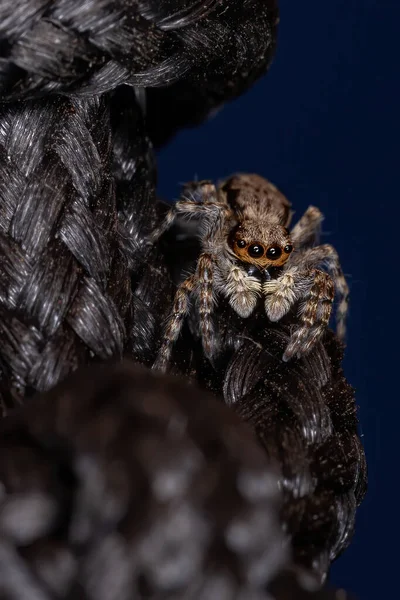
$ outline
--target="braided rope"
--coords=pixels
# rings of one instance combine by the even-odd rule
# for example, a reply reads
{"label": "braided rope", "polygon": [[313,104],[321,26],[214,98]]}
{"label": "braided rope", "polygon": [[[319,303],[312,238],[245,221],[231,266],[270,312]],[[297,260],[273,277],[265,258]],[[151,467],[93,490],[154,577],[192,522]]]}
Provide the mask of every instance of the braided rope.
{"label": "braided rope", "polygon": [[[127,225],[139,204],[146,203],[154,189],[150,175],[149,143],[142,135],[140,143],[124,154],[117,135],[114,148],[111,135],[110,104],[106,97],[84,99],[53,98],[14,106],[4,105],[0,112],[0,146],[4,159],[0,164],[1,226],[1,259],[5,276],[1,277],[1,328],[4,341],[0,348],[0,355],[3,374],[2,409],[31,390],[43,390],[52,386],[72,369],[94,356],[101,359],[121,357],[132,318],[132,293],[131,289],[132,249],[120,243],[120,239],[130,239],[131,247],[135,239]],[[114,182],[113,173],[116,169],[113,161],[123,165],[129,171],[117,173]],[[127,115],[121,115],[122,99],[120,94],[114,101],[119,103],[117,124]],[[120,194],[121,214],[118,218],[115,191]],[[134,166],[136,152],[140,154],[141,165]],[[151,217],[148,209],[144,212],[142,222]],[[137,222],[136,227],[138,232],[143,223]],[[131,192],[129,204],[126,197]]]}
{"label": "braided rope", "polygon": [[[233,80],[238,92],[268,66],[273,48],[276,14],[274,0],[261,4],[248,0],[239,8],[225,2],[192,3],[99,2],[44,1],[20,0],[16,6],[0,3],[0,233],[0,253],[5,274],[1,277],[0,324],[5,340],[0,352],[0,404],[3,412],[32,392],[49,388],[83,362],[122,355],[124,351],[150,365],[170,291],[161,260],[144,252],[144,239],[156,216],[154,162],[150,141],[143,124],[140,104],[123,82],[160,85],[191,70],[206,85],[218,85],[225,100],[231,96]],[[47,96],[15,103],[10,100],[37,95]],[[166,293],[155,298],[152,285]],[[56,92],[69,93],[71,98],[57,97]]]}
{"label": "braided rope", "polygon": [[231,411],[208,395],[171,378],[157,377],[145,370],[127,363],[114,366],[101,366],[80,372],[50,392],[36,397],[20,415],[3,423],[0,439],[0,481],[6,490],[0,499],[0,591],[2,598],[23,597],[28,600],[78,596],[83,599],[110,600],[125,598],[174,598],[204,600],[214,598],[276,600],[292,597],[319,600],[334,598],[333,593],[312,593],[304,574],[288,573],[290,557],[278,519],[279,497],[276,477],[250,431]]}
{"label": "braided rope", "polygon": [[[170,307],[174,289],[167,273],[181,272],[179,244],[170,239],[169,246],[146,250],[146,234],[154,227],[159,209],[155,200],[155,172],[151,141],[160,145],[180,127],[197,123],[212,110],[246,89],[268,67],[274,47],[277,19],[276,1],[142,1],[17,0],[15,4],[0,2],[0,265],[0,404],[3,414],[38,390],[47,390],[85,362],[122,358],[123,352],[148,365],[153,361],[163,320]],[[174,370],[193,378],[229,403],[255,430],[270,459],[277,463],[283,496],[282,519],[292,540],[294,559],[323,580],[331,562],[349,542],[352,533],[356,506],[365,492],[365,460],[358,436],[353,393],[340,368],[341,353],[330,333],[308,358],[281,369],[280,360],[293,316],[275,326],[256,319],[239,323],[224,305],[217,316],[221,359],[216,371],[204,360],[196,335],[196,320],[186,329],[176,349]],[[54,423],[36,435],[32,448],[27,423],[6,439],[12,450],[4,452],[4,478],[20,452],[24,455],[13,471],[29,481],[48,467],[54,476],[46,451],[46,440],[54,435]],[[91,502],[98,492],[96,476],[106,477],[114,463],[100,463],[86,494],[75,496],[78,470],[51,446],[60,470],[67,461],[66,479],[51,480],[63,515],[71,515],[71,501],[78,501],[86,519],[93,516]],[[24,581],[26,565],[19,557],[33,564],[35,557],[8,532],[9,538],[1,550],[0,567],[7,575],[20,568],[20,578],[13,580],[33,597],[59,596],[62,583],[47,581],[39,592],[35,575]],[[53,496],[35,504],[35,498],[15,507],[16,523],[24,514],[36,528],[38,551],[41,547],[51,522],[42,515],[54,507]],[[133,577],[131,571],[109,561],[107,586],[101,587],[88,576],[92,566],[100,575],[103,563],[91,555],[85,580],[91,591],[86,595],[112,597],[113,576]],[[50,561],[47,577],[61,577],[71,566],[68,537],[61,568]],[[146,123],[141,110],[142,94],[123,84],[148,86]],[[94,530],[101,531],[104,524],[102,513],[109,505],[107,496],[104,507],[95,506]],[[152,484],[134,460],[128,467],[147,488]],[[94,419],[93,442],[100,452],[104,432]],[[124,450],[128,462],[132,429],[127,428]],[[187,450],[183,446],[173,457],[182,473],[186,470],[178,460]],[[196,412],[204,397],[190,392]],[[84,462],[81,480],[95,472]],[[28,455],[20,449],[19,435],[29,447]],[[79,443],[90,441],[90,424]],[[38,487],[43,490],[49,481],[45,472]],[[145,595],[148,580],[135,583]],[[90,422],[97,410],[93,405],[87,416]],[[224,554],[225,568],[229,569],[231,557]],[[133,530],[138,524],[136,512],[131,521]],[[224,431],[223,419],[215,421]],[[230,506],[226,497],[220,506]],[[83,400],[76,389],[73,396]]]}
{"label": "braided rope", "polygon": [[222,81],[226,76],[231,87],[234,81],[246,79],[249,73],[264,71],[271,58],[277,15],[275,0],[264,2],[246,0],[240,4],[224,0],[180,2],[86,0],[84,4],[78,0],[19,0],[17,7],[4,1],[0,6],[0,96],[9,99],[54,92],[73,93],[88,96],[104,93],[124,83],[139,86],[164,85],[184,76]]}

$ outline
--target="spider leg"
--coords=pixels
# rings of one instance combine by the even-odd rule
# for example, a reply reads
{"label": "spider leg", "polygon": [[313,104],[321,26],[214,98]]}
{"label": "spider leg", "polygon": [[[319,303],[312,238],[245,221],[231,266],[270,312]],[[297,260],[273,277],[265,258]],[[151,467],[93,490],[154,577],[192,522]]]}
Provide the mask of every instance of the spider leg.
{"label": "spider leg", "polygon": [[170,209],[169,209],[160,225],[154,229],[148,238],[149,242],[151,245],[155,243],[173,224],[177,216],[178,211],[177,208],[177,203]]}
{"label": "spider leg", "polygon": [[206,356],[211,360],[214,354],[215,342],[215,335],[213,323],[211,316],[214,304],[213,283],[213,264],[212,257],[208,254],[204,253],[199,256],[197,268],[198,296],[198,306],[200,318],[200,327],[203,349]]}
{"label": "spider leg", "polygon": [[[274,322],[279,321],[282,317],[288,313],[294,303],[303,295],[302,284],[303,258],[308,250],[299,251],[294,253],[291,258],[291,265],[285,271],[283,275],[276,280],[267,281],[263,285],[263,292],[266,296],[265,303],[265,308],[267,316]],[[323,216],[320,210],[316,207],[310,206],[293,228],[291,232],[291,239],[296,249],[300,249],[304,246],[315,243],[319,236]],[[311,268],[317,265],[311,265]]]}
{"label": "spider leg", "polygon": [[177,289],[174,300],[172,312],[168,319],[164,332],[162,342],[156,360],[151,368],[165,372],[171,356],[173,346],[180,334],[184,321],[189,309],[189,297],[197,282],[196,274],[193,274],[180,284]]}
{"label": "spider leg", "polygon": [[341,339],[345,339],[346,329],[346,319],[348,311],[349,299],[349,288],[342,270],[337,252],[330,244],[325,244],[304,251],[299,259],[302,265],[306,264],[308,268],[315,268],[320,265],[324,266],[332,277],[337,295],[339,300],[336,310],[336,322],[337,336]]}
{"label": "spider leg", "polygon": [[166,214],[160,226],[155,229],[149,237],[150,244],[156,242],[173,224],[176,218],[180,215],[185,218],[190,218],[194,216],[205,217],[205,223],[206,233],[208,233],[208,229],[214,225],[215,220],[219,221],[222,220],[223,215],[227,208],[225,204],[218,202],[217,191],[214,185],[209,182],[201,182],[198,184],[188,184],[184,189],[182,196]]}
{"label": "spider leg", "polygon": [[218,197],[216,186],[209,180],[204,180],[200,181],[189,182],[184,185],[181,196],[183,200],[188,200],[193,201],[198,204],[201,204],[209,202],[216,202]]}
{"label": "spider leg", "polygon": [[153,230],[149,238],[150,243],[154,243],[172,226],[179,214],[180,214],[189,218],[194,214],[201,214],[201,209],[202,205],[192,200],[178,200],[166,214],[160,226]]}
{"label": "spider leg", "polygon": [[154,369],[165,372],[167,366],[171,356],[173,346],[180,334],[184,320],[189,310],[189,297],[197,285],[198,289],[198,304],[200,319],[200,329],[203,348],[205,353],[208,358],[212,358],[215,343],[215,339],[213,323],[211,317],[214,302],[213,291],[213,265],[211,256],[204,253],[199,257],[195,274],[186,279],[178,288],[175,295],[172,312],[168,320],[164,331],[163,340],[156,360],[153,366]]}
{"label": "spider leg", "polygon": [[[214,238],[223,231],[225,219],[229,212],[229,206],[224,202],[219,201],[216,186],[209,181],[206,180],[201,182],[193,182],[186,185],[183,194],[183,200],[180,201],[180,212],[186,211],[185,204],[186,201],[191,202],[196,198],[197,214],[201,216],[200,229],[200,236],[206,249],[213,245]],[[201,202],[197,201],[200,197]]]}
{"label": "spider leg", "polygon": [[230,210],[228,204],[218,201],[216,186],[207,181],[196,184],[187,184],[182,197],[168,213],[162,224],[152,235],[152,239],[156,240],[173,222],[177,215],[188,217],[195,215],[200,216],[199,233],[203,252],[197,262],[196,272],[179,286],[175,295],[173,309],[166,326],[160,351],[153,367],[165,371],[172,352],[173,345],[178,338],[185,318],[189,310],[189,295],[195,290],[199,312],[202,343],[205,354],[211,359],[215,344],[215,336],[211,316],[214,302],[213,287],[213,257],[223,236],[225,219]]}
{"label": "spider leg", "polygon": [[326,329],[330,317],[334,295],[334,285],[330,276],[324,272],[319,270],[309,271],[308,278],[313,278],[313,282],[305,299],[300,318],[300,327],[294,331],[287,346],[283,356],[283,361],[288,361],[294,356],[299,357],[307,353],[320,338]]}
{"label": "spider leg", "polygon": [[294,245],[298,248],[318,242],[323,216],[319,209],[311,205],[293,228],[290,235]]}

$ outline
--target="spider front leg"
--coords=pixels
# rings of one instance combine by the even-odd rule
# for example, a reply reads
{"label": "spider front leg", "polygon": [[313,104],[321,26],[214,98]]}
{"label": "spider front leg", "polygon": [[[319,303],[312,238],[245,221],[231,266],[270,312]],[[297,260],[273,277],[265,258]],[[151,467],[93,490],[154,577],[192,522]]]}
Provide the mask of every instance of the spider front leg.
{"label": "spider front leg", "polygon": [[[271,321],[279,321],[284,315],[288,313],[292,306],[299,298],[302,294],[302,277],[300,273],[303,269],[302,258],[307,251],[306,249],[300,250],[305,246],[315,243],[319,236],[323,217],[322,213],[317,207],[309,206],[308,208],[293,228],[290,235],[292,241],[295,247],[295,251],[291,257],[291,265],[285,271],[283,275],[276,280],[271,280],[264,283],[263,288],[263,292],[266,296],[265,305],[266,312]],[[310,268],[317,266],[313,264],[306,267]]]}
{"label": "spider front leg", "polygon": [[310,351],[313,346],[322,336],[328,324],[332,308],[334,297],[334,285],[330,276],[325,272],[318,270],[314,270],[307,274],[304,274],[304,279],[312,282],[308,292],[304,298],[304,302],[300,316],[300,325],[293,333],[287,346],[283,356],[283,361],[288,361],[294,356],[300,357]]}
{"label": "spider front leg", "polygon": [[263,290],[266,296],[265,304],[266,313],[270,320],[276,322],[286,315],[297,301],[302,300],[303,304],[300,314],[300,324],[293,334],[283,356],[283,360],[287,361],[295,355],[300,356],[308,352],[322,335],[329,321],[334,297],[334,285],[330,276],[325,272],[315,269],[303,270],[296,266],[292,266],[278,279],[264,283]]}
{"label": "spider front leg", "polygon": [[[346,332],[346,319],[348,311],[349,299],[349,288],[342,270],[337,252],[330,244],[325,244],[304,251],[302,255],[299,259],[302,265],[306,265],[310,269],[315,268],[320,265],[324,265],[333,280],[335,291],[338,297],[338,304],[336,310],[336,331],[338,338],[344,340]],[[296,256],[292,257],[296,260]]]}

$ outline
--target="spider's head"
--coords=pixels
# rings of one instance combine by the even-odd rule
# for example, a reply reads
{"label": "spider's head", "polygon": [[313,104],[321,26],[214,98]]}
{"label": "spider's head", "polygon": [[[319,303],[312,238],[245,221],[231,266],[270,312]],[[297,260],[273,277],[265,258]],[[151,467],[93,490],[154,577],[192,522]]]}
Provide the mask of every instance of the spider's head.
{"label": "spider's head", "polygon": [[270,267],[279,267],[285,264],[293,250],[293,245],[291,241],[289,232],[285,227],[278,225],[268,225],[261,223],[246,222],[245,220],[232,231],[229,241],[230,247],[234,254],[243,262],[249,263],[266,270]]}

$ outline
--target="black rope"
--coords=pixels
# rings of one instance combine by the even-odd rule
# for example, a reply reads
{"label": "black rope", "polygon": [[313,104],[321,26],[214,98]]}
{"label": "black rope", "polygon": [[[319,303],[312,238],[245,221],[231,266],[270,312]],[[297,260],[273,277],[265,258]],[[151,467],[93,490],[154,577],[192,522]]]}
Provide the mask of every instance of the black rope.
{"label": "black rope", "polygon": [[[93,352],[100,357],[122,356],[125,332],[124,313],[129,303],[129,274],[126,263],[120,255],[116,239],[117,219],[114,185],[111,172],[110,108],[103,97],[83,100],[55,98],[11,106],[3,105],[0,115],[3,154],[2,199],[2,258],[7,278],[2,277],[2,339],[1,359],[4,373],[12,386],[2,394],[23,395],[28,387],[38,391],[52,386],[72,368],[81,363],[87,353]],[[121,296],[121,284],[125,278],[126,296]]]}
{"label": "black rope", "polygon": [[173,378],[156,376],[147,370],[127,363],[114,366],[97,366],[70,377],[67,382],[35,398],[18,414],[4,421],[0,431],[0,481],[6,490],[0,500],[0,592],[2,598],[73,598],[115,600],[122,598],[190,598],[194,599],[229,598],[333,600],[333,593],[318,593],[306,574],[291,567],[290,550],[280,526],[278,515],[280,497],[276,476],[249,428],[227,408],[206,393]]}
{"label": "black rope", "polygon": [[18,0],[17,9],[13,3],[3,2],[0,6],[0,95],[4,99],[25,97],[38,94],[60,92],[90,96],[103,93],[125,83],[137,86],[160,86],[182,78],[214,82],[220,95],[222,81],[226,80],[222,87],[237,87],[239,81],[247,80],[250,73],[260,74],[270,61],[277,18],[276,1],[246,0],[240,3],[216,0],[182,2],[178,0],[146,1],[74,0]]}
{"label": "black rope", "polygon": [[[8,529],[0,553],[0,592],[7,598],[28,592],[34,598],[60,597],[64,592],[62,577],[72,582],[70,596],[117,598],[123,577],[131,577],[125,589],[164,598],[167,590],[154,573],[166,563],[158,554],[152,575],[135,580],[136,570],[117,560],[120,549],[94,557],[98,535],[105,543],[109,505],[124,503],[124,484],[98,507],[98,476],[106,481],[115,459],[112,451],[103,457],[104,436],[113,424],[113,396],[160,398],[157,410],[173,416],[169,396],[145,374],[118,387],[111,371],[103,379],[101,366],[94,376],[104,387],[93,390],[93,402],[84,414],[91,379],[77,379],[83,387],[68,391],[70,373],[86,363],[121,359],[124,354],[150,367],[155,358],[165,318],[171,307],[176,282],[192,264],[173,234],[151,249],[146,238],[161,218],[162,206],[155,201],[156,172],[152,146],[165,142],[180,127],[197,124],[213,110],[244,91],[269,67],[275,43],[277,18],[276,1],[199,1],[22,0],[0,3],[0,405],[3,414],[10,415],[18,404],[27,404],[17,421],[6,420],[1,461],[7,494],[3,509],[19,523],[25,518],[32,539],[20,540]],[[283,497],[280,517],[292,542],[294,565],[322,583],[333,559],[346,547],[352,535],[356,508],[365,491],[365,459],[358,435],[354,396],[341,371],[341,350],[331,332],[307,359],[283,365],[280,359],[294,315],[274,326],[261,315],[243,322],[221,303],[216,316],[220,350],[218,364],[212,367],[203,357],[194,314],[175,349],[172,369],[217,395],[252,426],[278,475]],[[152,425],[143,406],[124,426],[125,408],[115,417],[123,431],[117,456],[136,491],[122,510],[138,560],[141,523],[148,539],[159,511],[147,505],[153,475],[146,475],[130,445],[139,424],[151,442]],[[216,554],[223,572],[240,578],[233,589],[248,592],[245,559],[221,551],[221,531],[211,546],[201,546],[200,584],[191,597],[201,599]],[[199,442],[210,462],[209,471],[221,480],[220,504],[210,511],[211,517],[237,507],[230,496],[233,482],[206,452],[206,426]],[[208,406],[207,424],[214,420],[223,438],[228,408],[218,417],[194,386],[187,394],[188,428],[195,427],[200,404]],[[72,576],[74,544],[71,521],[82,518],[92,546],[78,549],[87,556],[87,570]],[[142,454],[148,459],[158,452],[176,461],[177,477],[184,475],[185,444],[176,453],[164,429],[162,444]],[[278,539],[265,534],[256,552],[279,547]],[[32,399],[34,393],[47,391],[64,378],[66,389]],[[293,593],[300,594],[298,578],[282,577]],[[45,572],[38,574],[35,560],[50,553]],[[47,413],[50,419],[42,432],[33,428]],[[84,462],[92,442],[96,466]],[[237,437],[238,452],[250,443]],[[61,422],[68,429],[61,435],[57,428]],[[43,490],[39,501],[31,492]],[[119,532],[118,518],[110,526]],[[103,558],[106,585],[102,587]],[[268,504],[265,515],[275,515]],[[276,564],[268,556],[264,565]],[[102,429],[100,414],[106,412]]]}
{"label": "black rope", "polygon": [[[219,86],[220,102],[245,88],[270,63],[277,17],[275,3],[244,2],[240,7],[226,2],[193,3],[167,2],[36,2],[20,1],[17,7],[3,2],[0,7],[0,202],[1,261],[5,275],[1,277],[0,324],[5,341],[0,351],[1,381],[1,404],[3,411],[34,391],[46,389],[79,365],[90,360],[119,356],[125,351],[149,365],[152,360],[154,342],[169,301],[161,259],[149,259],[145,252],[145,236],[151,228],[156,214],[154,161],[139,102],[134,97],[134,92],[120,83],[160,85],[183,74],[206,87]],[[11,99],[35,95],[48,97],[10,103]],[[155,299],[153,285],[164,294]],[[71,94],[67,99],[54,93]],[[148,269],[139,269],[144,260]],[[152,120],[148,115],[146,129]]]}

